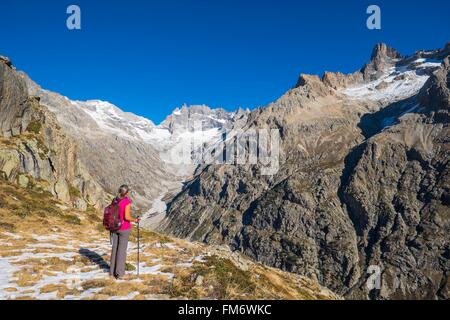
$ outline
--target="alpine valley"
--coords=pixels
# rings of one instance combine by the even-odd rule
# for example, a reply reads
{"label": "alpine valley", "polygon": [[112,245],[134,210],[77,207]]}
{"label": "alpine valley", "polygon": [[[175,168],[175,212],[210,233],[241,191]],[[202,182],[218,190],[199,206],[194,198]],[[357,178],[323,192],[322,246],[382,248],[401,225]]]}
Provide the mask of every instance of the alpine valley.
{"label": "alpine valley", "polygon": [[[327,72],[322,76],[301,74],[295,85],[276,101],[262,108],[231,112],[202,105],[177,108],[159,125],[103,101],[73,101],[62,95],[43,89],[24,73],[16,70],[8,57],[0,57],[0,265],[5,272],[0,277],[0,298],[175,298],[346,299],[450,299],[450,43],[439,50],[422,50],[407,56],[384,44],[376,45],[367,64],[352,74]],[[107,235],[101,229],[101,210],[110,200],[119,185],[125,183],[133,186],[136,208],[144,212],[143,282],[131,277],[126,284],[112,283],[101,272],[108,254]],[[235,130],[277,129],[280,134],[279,171],[273,175],[262,175],[256,164],[233,165],[177,162],[173,157],[194,138],[202,145],[196,153],[222,142],[224,132]],[[381,270],[381,288],[366,286],[374,266]],[[65,281],[78,272],[84,273],[79,286],[67,286]],[[34,226],[43,224],[56,226],[50,230]],[[201,131],[196,130],[194,123],[201,123]],[[53,259],[51,265],[38,261]]]}

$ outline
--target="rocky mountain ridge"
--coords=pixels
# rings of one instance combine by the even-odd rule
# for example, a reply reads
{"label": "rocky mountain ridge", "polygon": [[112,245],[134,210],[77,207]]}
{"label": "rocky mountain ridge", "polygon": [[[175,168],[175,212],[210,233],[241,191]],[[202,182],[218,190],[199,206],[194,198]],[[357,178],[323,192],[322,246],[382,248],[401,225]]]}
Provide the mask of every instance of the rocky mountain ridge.
{"label": "rocky mountain ridge", "polygon": [[[199,172],[169,204],[166,216],[156,229],[179,237],[197,240],[212,244],[225,244],[265,264],[318,279],[320,283],[350,298],[449,299],[449,238],[449,206],[445,199],[450,180],[446,178],[448,156],[448,59],[450,44],[439,50],[420,51],[406,58],[384,44],[375,46],[370,62],[359,71],[349,75],[328,72],[322,77],[301,75],[296,86],[275,102],[249,114],[245,129],[272,128],[279,129],[281,138],[280,170],[273,176],[260,176],[255,165],[230,166],[226,165],[206,165]],[[372,265],[381,269],[382,286],[372,290],[366,286]]]}
{"label": "rocky mountain ridge", "polygon": [[[195,140],[197,145],[208,145],[220,138],[221,132],[229,127],[237,115],[242,116],[246,112],[231,113],[221,109],[212,109],[206,106],[184,106],[180,109],[176,109],[158,126],[148,119],[123,111],[113,104],[99,100],[81,101],[73,101],[59,94],[43,89],[29,78],[24,72],[20,74],[26,82],[30,96],[38,96],[42,104],[55,114],[62,127],[80,146],[79,158],[89,171],[105,190],[113,194],[118,186],[127,182],[135,192],[135,203],[145,214],[155,214],[165,209],[164,199],[177,192],[186,178],[192,175],[197,164],[191,159],[191,152],[187,161],[181,161],[184,148]],[[201,150],[192,150],[192,159]]]}

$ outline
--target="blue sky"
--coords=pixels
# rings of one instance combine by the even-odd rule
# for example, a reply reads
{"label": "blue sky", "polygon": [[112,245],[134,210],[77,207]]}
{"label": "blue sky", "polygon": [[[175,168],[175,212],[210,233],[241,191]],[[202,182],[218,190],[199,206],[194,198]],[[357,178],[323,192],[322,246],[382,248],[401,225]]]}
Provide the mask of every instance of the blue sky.
{"label": "blue sky", "polygon": [[[417,50],[443,47],[450,38],[450,2],[445,0],[410,1],[402,0],[379,1],[349,0],[344,1],[244,0],[174,0],[154,1],[132,0],[123,1],[113,0],[42,0],[38,1],[0,0],[0,54],[10,56],[18,69],[26,72],[43,87],[63,94],[72,99],[99,99],[109,101],[123,109],[147,117],[159,124],[174,108],[183,104],[204,104],[233,110],[239,106],[252,108],[265,105],[276,99],[294,85],[300,73],[321,74],[325,71],[351,72],[360,68],[368,59],[375,43],[384,41],[406,55]],[[82,31],[69,31],[66,27],[66,7],[71,4],[79,4],[82,14]],[[382,30],[368,30],[366,26],[366,8],[371,4],[380,5],[382,12]]]}

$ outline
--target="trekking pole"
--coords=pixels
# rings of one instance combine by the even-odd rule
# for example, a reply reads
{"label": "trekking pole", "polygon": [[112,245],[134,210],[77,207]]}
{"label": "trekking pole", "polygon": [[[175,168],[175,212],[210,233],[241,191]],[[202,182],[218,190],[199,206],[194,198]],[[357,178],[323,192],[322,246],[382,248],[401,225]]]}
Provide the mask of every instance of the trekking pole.
{"label": "trekking pole", "polygon": [[138,251],[137,258],[137,276],[139,279],[139,272],[140,256],[140,223],[138,219],[137,228],[138,226],[137,231],[138,244],[137,253]]}

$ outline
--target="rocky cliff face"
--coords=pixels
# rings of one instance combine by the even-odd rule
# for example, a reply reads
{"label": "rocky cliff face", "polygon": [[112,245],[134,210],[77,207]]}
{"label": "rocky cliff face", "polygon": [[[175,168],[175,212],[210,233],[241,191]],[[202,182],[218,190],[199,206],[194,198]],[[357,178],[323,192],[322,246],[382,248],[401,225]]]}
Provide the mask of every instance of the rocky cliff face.
{"label": "rocky cliff face", "polygon": [[40,104],[39,98],[29,96],[26,83],[13,68],[11,63],[4,59],[0,60],[0,121],[1,125],[0,150],[0,173],[10,181],[17,182],[24,187],[33,188],[52,193],[59,199],[84,210],[90,205],[99,207],[104,205],[107,195],[95,181],[78,159],[77,146],[62,130],[53,114]]}
{"label": "rocky cliff face", "polygon": [[29,99],[24,82],[17,78],[12,62],[7,57],[0,56],[0,99],[0,134],[5,137],[9,137],[13,135],[17,135],[25,131],[31,119],[32,100]]}
{"label": "rocky cliff face", "polygon": [[[317,278],[320,283],[350,298],[449,298],[449,215],[447,163],[449,159],[448,146],[448,60],[443,61],[450,53],[450,46],[434,51],[422,51],[404,58],[395,50],[379,44],[374,50],[371,61],[359,71],[349,75],[328,72],[322,77],[302,75],[296,86],[273,104],[251,113],[245,125],[247,129],[270,128],[279,129],[281,138],[280,170],[274,176],[261,176],[256,165],[205,165],[169,205],[165,219],[160,223],[158,229],[175,235],[212,243],[225,243],[258,261],[286,270]],[[382,273],[380,289],[370,289],[366,286],[371,266],[379,267]]]}
{"label": "rocky cliff face", "polygon": [[[450,125],[449,110],[449,66],[447,57],[442,67],[432,75],[421,91],[416,112],[402,115],[396,124],[367,140],[358,150],[359,158],[355,164],[349,166],[350,175],[346,184],[342,186],[342,197],[357,234],[360,250],[360,266],[377,265],[382,266],[384,283],[380,291],[371,293],[375,297],[388,298],[400,298],[404,297],[418,299],[449,298],[449,278],[450,262],[449,250],[450,212],[448,194],[450,180],[448,163],[450,158],[449,147]],[[351,292],[351,296],[359,296],[367,292],[363,285],[359,284]]]}

